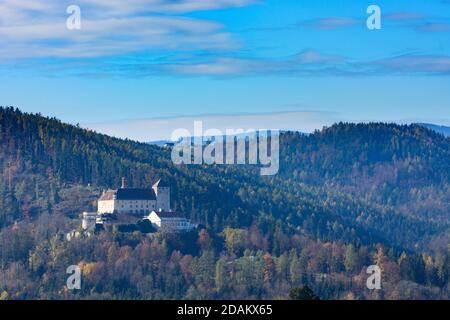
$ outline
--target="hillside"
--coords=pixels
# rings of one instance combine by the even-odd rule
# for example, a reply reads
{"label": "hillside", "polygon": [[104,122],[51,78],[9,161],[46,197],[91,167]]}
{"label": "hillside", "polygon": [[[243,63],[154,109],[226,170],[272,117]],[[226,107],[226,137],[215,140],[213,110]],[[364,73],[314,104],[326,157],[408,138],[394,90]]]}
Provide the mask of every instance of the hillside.
{"label": "hillside", "polygon": [[[446,245],[449,223],[448,214],[450,170],[449,157],[449,140],[419,126],[403,126],[379,124],[363,125],[339,124],[312,135],[286,133],[281,136],[281,154],[280,175],[273,178],[261,178],[252,168],[226,167],[173,166],[168,151],[154,146],[111,138],[68,125],[55,120],[4,109],[1,113],[2,150],[0,157],[3,172],[0,190],[11,191],[0,204],[4,211],[0,224],[35,215],[39,212],[58,207],[58,199],[67,187],[82,189],[91,195],[82,197],[77,206],[61,207],[66,214],[74,216],[99,194],[101,188],[118,186],[123,175],[132,186],[148,186],[160,176],[171,182],[175,208],[217,231],[226,226],[249,226],[257,217],[281,219],[294,227],[302,226],[308,234],[316,238],[372,243],[383,242],[411,249],[436,241],[431,247]],[[335,229],[328,227],[330,223],[335,225]],[[402,233],[391,231],[400,229]]]}
{"label": "hillside", "polygon": [[[63,273],[58,264],[49,264],[40,256],[52,254],[57,261],[75,257],[81,262],[107,265],[112,257],[95,256],[103,249],[116,250],[116,257],[133,257],[133,263],[139,265],[140,277],[146,277],[144,258],[147,246],[155,246],[148,252],[163,269],[168,263],[176,269],[170,277],[154,271],[151,277],[155,282],[158,275],[173,286],[186,259],[195,259],[188,264],[203,276],[216,273],[216,279],[190,279],[194,271],[183,270],[183,288],[141,288],[130,285],[131,275],[122,270],[122,276],[114,280],[124,283],[114,285],[106,279],[91,279],[96,292],[111,297],[202,297],[201,286],[205,297],[263,297],[285,294],[290,285],[307,281],[324,297],[337,297],[351,291],[363,298],[368,294],[351,287],[345,278],[358,275],[371,259],[386,259],[386,268],[392,268],[391,282],[402,280],[415,282],[426,295],[441,298],[447,284],[446,254],[450,232],[450,139],[418,125],[400,126],[393,124],[338,124],[310,135],[286,132],[281,135],[280,174],[273,177],[260,177],[256,168],[247,166],[173,166],[168,151],[156,146],[113,138],[63,123],[55,119],[24,113],[12,108],[1,108],[0,113],[0,163],[2,170],[0,176],[0,234],[3,258],[1,267],[8,271],[11,264],[39,257],[41,268],[29,270],[29,277],[52,276]],[[67,232],[79,225],[79,212],[95,208],[95,201],[102,189],[118,186],[123,175],[129,184],[136,187],[148,186],[158,178],[163,178],[171,184],[174,208],[207,227],[206,233],[182,246],[179,240],[160,239],[154,243],[149,243],[135,235],[130,239],[121,235],[102,235],[103,245],[90,243],[93,252],[83,254],[77,244],[61,243],[53,254],[44,244],[52,242],[54,234]],[[273,279],[255,279],[250,288],[240,286],[238,278],[234,288],[218,288],[217,272],[226,274],[227,259],[239,259],[244,272],[254,268],[248,257],[255,254],[262,264],[269,263],[267,253],[273,257]],[[324,273],[342,274],[341,290],[336,289],[336,281],[322,285],[310,277]],[[57,291],[54,283],[49,283],[45,295],[54,296]],[[14,243],[19,229],[30,234]],[[430,255],[423,263],[416,259],[423,251]],[[166,257],[164,261],[152,256],[157,251]],[[115,287],[134,288],[115,292]],[[22,294],[32,294],[25,289],[19,289]],[[101,280],[106,289],[97,287]],[[180,255],[174,258],[169,249]]]}
{"label": "hillside", "polygon": [[[341,216],[350,217],[350,223],[358,223],[378,232],[392,243],[397,242],[407,247],[422,246],[426,241],[430,244],[429,248],[447,245],[449,241],[450,161],[449,139],[419,126],[400,126],[392,124],[345,124],[341,123],[310,136],[294,134],[284,136],[282,145],[286,146],[282,153],[283,160],[280,175],[287,184],[305,186],[320,197],[322,203],[336,202],[340,205],[332,207],[334,211],[339,210]],[[402,230],[400,234],[393,230]]]}

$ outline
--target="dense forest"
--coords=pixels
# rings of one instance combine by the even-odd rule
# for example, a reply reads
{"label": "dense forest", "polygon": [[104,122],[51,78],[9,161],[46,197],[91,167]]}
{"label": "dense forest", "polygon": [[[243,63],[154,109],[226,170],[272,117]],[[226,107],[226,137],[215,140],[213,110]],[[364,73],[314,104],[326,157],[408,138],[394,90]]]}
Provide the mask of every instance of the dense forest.
{"label": "dense forest", "polygon": [[[174,166],[170,159],[170,150],[138,142],[113,138],[42,116],[24,113],[15,108],[0,108],[0,299],[85,299],[90,298],[125,299],[288,298],[292,288],[307,285],[322,299],[449,299],[450,189],[450,139],[422,126],[375,123],[365,124],[340,123],[308,135],[291,132],[281,134],[280,173],[272,177],[260,177],[258,168],[250,166]],[[173,207],[203,226],[194,232],[180,235],[104,232],[67,241],[64,234],[80,226],[79,215],[83,211],[96,209],[96,200],[103,189],[118,186],[123,175],[133,187],[147,187],[161,177],[171,184]],[[66,288],[66,268],[74,263],[83,269],[82,290],[71,291]],[[366,268],[374,263],[382,269],[382,289],[371,291],[366,288]]]}

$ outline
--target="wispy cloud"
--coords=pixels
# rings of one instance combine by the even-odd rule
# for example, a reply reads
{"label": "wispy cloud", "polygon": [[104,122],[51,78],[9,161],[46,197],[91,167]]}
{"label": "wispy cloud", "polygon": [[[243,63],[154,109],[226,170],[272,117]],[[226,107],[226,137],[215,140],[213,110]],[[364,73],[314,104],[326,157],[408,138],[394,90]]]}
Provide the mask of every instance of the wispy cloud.
{"label": "wispy cloud", "polygon": [[[92,78],[117,77],[123,77],[142,78],[152,76],[197,77],[228,78],[254,76],[324,76],[347,77],[362,77],[376,75],[416,75],[445,76],[450,75],[450,56],[442,55],[430,55],[406,54],[371,60],[354,59],[350,57],[323,53],[313,50],[306,50],[290,56],[275,58],[261,58],[231,55],[190,53],[186,55],[180,54],[140,59],[131,58],[117,62],[113,59],[104,59],[92,61],[78,59],[60,64],[53,61],[47,64],[42,62],[39,67],[42,74],[68,75]],[[20,64],[16,67],[28,68],[27,64]]]}
{"label": "wispy cloud", "polygon": [[399,11],[401,12],[391,12],[383,15],[383,18],[392,21],[398,21],[396,22],[403,21],[415,21],[424,19],[427,16],[422,13],[416,12]]}
{"label": "wispy cloud", "polygon": [[404,118],[392,118],[388,115],[384,118],[369,119],[357,117],[356,118],[335,112],[323,111],[285,111],[283,112],[253,113],[243,114],[209,114],[154,118],[111,121],[91,123],[83,123],[82,127],[97,131],[101,133],[120,138],[126,138],[138,141],[145,142],[165,140],[169,140],[174,131],[181,128],[185,129],[194,134],[194,121],[202,121],[203,129],[203,133],[209,129],[218,129],[225,133],[227,129],[238,130],[236,129],[251,130],[286,130],[297,131],[305,133],[311,133],[324,127],[341,121],[356,122],[387,121],[405,124],[423,122],[436,123],[440,123],[444,125],[450,125],[449,119],[435,118],[418,118],[414,117]]}
{"label": "wispy cloud", "polygon": [[[179,14],[205,10],[210,10],[234,7],[240,7],[259,2],[259,0],[130,0],[126,1],[118,0],[78,0],[72,3],[78,5],[85,9],[90,14],[98,17],[102,16],[117,15],[127,15],[147,13]],[[2,0],[0,3],[0,12],[7,12],[11,14],[7,19],[11,21],[18,17],[21,22],[23,17],[30,16],[34,14],[58,15],[61,8],[65,8],[68,4],[50,0],[36,0],[32,1],[26,0]]]}
{"label": "wispy cloud", "polygon": [[450,75],[450,56],[417,55],[404,55],[371,62],[372,66],[380,67],[382,72],[390,72],[406,74],[413,74],[418,73],[425,74],[446,75]]}
{"label": "wispy cloud", "polygon": [[306,50],[295,55],[279,59],[272,59],[232,57],[203,57],[191,58],[185,61],[174,61],[169,63],[161,62],[144,67],[140,64],[134,67],[130,65],[127,69],[117,68],[113,71],[106,68],[106,73],[116,72],[120,75],[125,75],[128,71],[142,76],[160,74],[195,76],[223,77],[252,76],[257,75],[270,76],[274,75],[293,76],[329,76],[352,77],[361,77],[375,75],[416,75],[445,76],[450,75],[450,56],[440,55],[429,55],[407,54],[374,60],[362,61],[343,56],[322,53],[312,50]]}
{"label": "wispy cloud", "polygon": [[95,123],[89,123],[83,124],[83,127],[116,137],[127,138],[143,142],[170,139],[172,132],[177,129],[183,128],[193,132],[194,121],[202,121],[204,131],[214,128],[224,132],[228,129],[261,130],[294,130],[308,133],[341,120],[337,114],[326,112],[298,111],[292,111],[288,112],[260,113],[222,115],[218,114],[214,115],[203,115],[148,119],[138,120],[129,120]]}
{"label": "wispy cloud", "polygon": [[364,24],[364,20],[360,20],[352,18],[346,17],[325,17],[327,18],[322,18],[306,21],[301,23],[300,26],[316,29],[323,30],[333,30],[337,29],[352,26]]}
{"label": "wispy cloud", "polygon": [[67,6],[61,2],[38,0],[32,2],[24,0],[0,0],[0,37],[2,41],[2,49],[0,53],[0,60],[45,57],[71,58],[108,56],[154,49],[188,50],[226,49],[235,48],[240,44],[224,28],[221,24],[211,21],[184,17],[180,14],[196,11],[244,6],[257,2],[253,0],[180,0],[176,1],[162,0],[130,0],[126,1],[110,0],[80,0],[76,2],[82,9],[82,30],[70,30],[66,29]]}
{"label": "wispy cloud", "polygon": [[240,7],[259,2],[256,0],[130,0],[126,1],[118,0],[81,0],[79,3],[93,6],[96,9],[106,10],[113,14],[124,14],[122,13],[132,14],[145,12],[150,13],[163,13],[178,14],[198,11],[209,10],[233,7]]}
{"label": "wispy cloud", "polygon": [[[382,18],[385,21],[396,27],[408,28],[412,30],[424,32],[444,32],[450,30],[450,23],[436,17],[431,17],[419,12],[410,12],[406,11],[402,12],[393,12],[383,13]],[[358,18],[341,16],[342,17],[324,17],[302,22],[300,23],[300,27],[305,27],[317,30],[325,30],[323,31],[335,30],[364,25],[366,21],[366,17],[362,17]]]}
{"label": "wispy cloud", "polygon": [[[314,50],[305,50],[299,53],[282,57],[254,56],[241,49],[241,42],[220,23],[210,20],[189,17],[184,14],[197,11],[239,7],[260,3],[258,0],[88,0],[77,0],[82,10],[82,29],[70,31],[66,27],[66,3],[46,0],[0,0],[0,36],[2,47],[0,51],[0,62],[13,61],[15,68],[32,68],[47,75],[60,74],[90,77],[119,76],[145,77],[154,75],[228,77],[263,75],[277,75],[308,76],[313,75],[358,76],[387,73],[448,75],[448,57],[435,55],[389,57],[375,61],[365,61]],[[445,21],[437,21],[416,12],[391,12],[383,15],[386,20],[424,32],[450,32],[450,24]],[[326,17],[303,22],[300,26],[322,30],[334,30],[365,24],[365,16],[357,18],[347,17]],[[133,53],[144,53],[140,57],[132,56]]]}
{"label": "wispy cloud", "polygon": [[437,32],[449,32],[450,30],[450,23],[445,23],[433,22],[429,22],[431,23],[426,23],[416,26],[416,30],[424,32],[428,32],[432,33]]}
{"label": "wispy cloud", "polygon": [[[305,21],[300,23],[300,26],[314,29],[319,30],[333,30],[346,28],[356,26],[364,26],[366,22],[367,17],[365,16],[357,17],[335,16],[333,17],[326,17]],[[388,13],[384,13],[382,19],[391,22],[406,22],[417,21],[425,18],[425,15],[415,12],[392,12]]]}
{"label": "wispy cloud", "polygon": [[[313,75],[349,72],[349,68],[344,67],[347,63],[347,59],[341,56],[321,53],[313,50],[306,50],[297,54],[285,57],[277,58],[260,58],[232,55],[210,54],[212,55],[204,54],[174,55],[160,59],[147,61],[145,60],[131,61],[128,63],[122,63],[116,64],[112,61],[96,62],[95,68],[92,68],[90,74],[83,73],[82,76],[99,77],[106,75],[142,77],[157,75],[196,76],[221,77],[229,77],[263,75]],[[45,72],[52,71],[46,68]]]}
{"label": "wispy cloud", "polygon": [[443,32],[450,31],[450,23],[443,18],[428,16],[424,14],[416,12],[393,12],[395,13],[390,13],[384,16],[383,18],[393,22],[400,23],[400,27],[408,28],[416,31],[433,33],[434,32]]}

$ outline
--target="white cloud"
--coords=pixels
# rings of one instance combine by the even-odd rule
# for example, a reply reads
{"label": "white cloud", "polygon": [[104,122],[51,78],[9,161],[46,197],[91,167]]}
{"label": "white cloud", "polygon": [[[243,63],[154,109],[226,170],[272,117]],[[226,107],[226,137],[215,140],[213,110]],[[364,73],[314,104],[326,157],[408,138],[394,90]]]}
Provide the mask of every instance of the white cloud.
{"label": "white cloud", "polygon": [[331,68],[338,68],[342,63],[346,62],[346,58],[335,55],[327,55],[311,50],[306,50],[295,55],[279,59],[265,59],[229,57],[224,57],[209,61],[196,62],[167,64],[163,66],[163,69],[171,73],[193,75],[228,76],[262,74],[291,74],[295,75],[300,74],[319,74],[322,72],[327,72]]}
{"label": "white cloud", "polygon": [[414,21],[424,19],[426,16],[424,14],[416,12],[392,12],[385,15],[384,18],[393,21]]}
{"label": "white cloud", "polygon": [[173,131],[180,128],[186,129],[193,133],[193,129],[194,121],[203,121],[203,130],[214,128],[224,132],[228,129],[281,130],[294,130],[308,133],[321,128],[332,124],[339,120],[334,114],[323,112],[279,112],[277,113],[270,113],[235,115],[205,115],[165,118],[160,118],[137,120],[128,120],[97,123],[87,123],[82,126],[108,135],[123,138],[127,138],[143,142],[162,140],[170,139]]}
{"label": "white cloud", "polygon": [[450,57],[448,56],[415,55],[403,55],[405,56],[400,56],[377,61],[374,62],[373,65],[381,66],[389,71],[395,72],[406,73],[418,73],[439,74],[443,75],[446,74],[450,74]]}
{"label": "white cloud", "polygon": [[239,7],[248,5],[257,2],[254,0],[175,0],[130,0],[126,1],[120,0],[80,0],[80,4],[89,4],[114,13],[133,13],[142,12],[165,13],[174,13],[178,14],[196,11],[218,9],[230,7]]}
{"label": "white cloud", "polygon": [[301,24],[303,26],[316,29],[323,30],[334,30],[340,28],[352,26],[357,25],[362,23],[362,20],[344,17],[325,17],[327,18],[323,18],[307,21]]}
{"label": "white cloud", "polygon": [[[86,57],[107,56],[147,49],[181,49],[192,46],[192,47],[222,49],[230,48],[237,45],[229,33],[221,31],[222,26],[213,22],[189,19],[180,17],[133,17],[129,18],[113,18],[101,20],[83,20],[81,31],[71,31],[65,28],[65,23],[51,23],[32,25],[25,25],[9,27],[0,27],[0,35],[8,44],[0,54],[3,59],[13,58],[42,57]],[[35,50],[30,50],[26,48],[35,48]]]}
{"label": "white cloud", "polygon": [[216,22],[183,17],[181,14],[194,11],[244,6],[256,2],[252,0],[181,0],[177,1],[161,0],[89,0],[79,0],[74,2],[81,7],[82,30],[70,30],[66,29],[67,4],[61,2],[40,0],[33,1],[19,0],[0,0],[0,37],[2,41],[2,49],[0,59],[17,59],[41,57],[93,57],[119,54],[151,49],[192,50],[235,48],[239,43],[229,33],[224,30],[224,26]]}
{"label": "white cloud", "polygon": [[450,23],[443,23],[435,22],[437,23],[430,22],[432,23],[427,23],[417,26],[416,29],[423,32],[446,32],[450,31]]}

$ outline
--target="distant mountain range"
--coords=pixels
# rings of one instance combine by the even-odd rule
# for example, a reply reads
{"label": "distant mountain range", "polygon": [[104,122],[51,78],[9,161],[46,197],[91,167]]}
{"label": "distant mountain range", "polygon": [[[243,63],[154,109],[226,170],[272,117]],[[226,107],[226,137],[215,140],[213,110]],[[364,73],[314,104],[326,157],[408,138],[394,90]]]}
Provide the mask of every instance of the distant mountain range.
{"label": "distant mountain range", "polygon": [[[157,141],[152,141],[148,142],[148,144],[162,147],[163,146],[173,144],[174,142],[170,140],[155,140]],[[233,136],[237,139],[248,139],[249,135],[249,133],[241,133],[243,134],[229,135],[224,135],[223,137],[224,141],[229,137]],[[203,144],[207,144],[215,139],[211,136],[206,136],[202,138],[202,142]],[[277,132],[280,134],[284,134],[288,132],[297,132],[306,135],[310,134],[308,133],[303,133],[296,131],[278,130]],[[197,143],[200,141],[201,137],[191,137],[191,139],[193,143]],[[260,132],[261,131],[255,131],[256,134],[260,134]],[[264,133],[266,132],[262,133],[261,134],[266,134]]]}
{"label": "distant mountain range", "polygon": [[449,137],[450,135],[450,127],[446,126],[438,125],[427,123],[419,123],[419,125],[421,125],[429,129],[442,134],[447,137]]}
{"label": "distant mountain range", "polygon": [[[429,123],[417,123],[417,124],[426,128],[442,134],[447,137],[449,137],[450,135],[450,127],[446,126],[433,124]],[[151,141],[147,143],[149,144],[158,146],[162,146],[173,143],[173,141],[169,140],[158,140],[156,141]],[[204,142],[211,141],[213,137],[204,137]],[[236,135],[237,138],[245,137],[248,135],[244,134],[240,134],[242,135]],[[283,130],[279,133],[284,133],[288,132],[288,130]],[[309,133],[303,133],[301,134],[309,135]],[[295,131],[289,131],[291,132],[297,132]]]}

